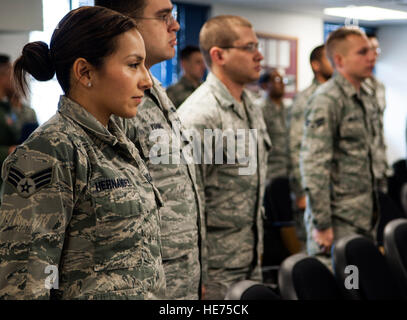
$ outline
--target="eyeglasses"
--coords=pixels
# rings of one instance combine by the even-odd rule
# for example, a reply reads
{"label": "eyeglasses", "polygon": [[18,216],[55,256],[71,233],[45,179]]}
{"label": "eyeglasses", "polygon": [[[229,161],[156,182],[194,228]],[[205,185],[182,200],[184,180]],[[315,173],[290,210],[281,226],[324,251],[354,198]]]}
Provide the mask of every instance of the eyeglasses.
{"label": "eyeglasses", "polygon": [[378,47],[373,47],[372,50],[377,54],[375,55],[380,55],[381,51],[382,50]]}
{"label": "eyeglasses", "polygon": [[160,20],[164,22],[167,26],[168,27],[172,25],[177,19],[177,13],[175,10],[174,12],[170,12],[162,16],[158,17],[132,17],[135,19],[154,20]]}
{"label": "eyeglasses", "polygon": [[221,47],[219,48],[226,49],[233,49],[231,48],[243,50],[251,53],[256,51],[259,50],[259,43],[250,43],[244,46],[233,46]]}
{"label": "eyeglasses", "polygon": [[274,77],[271,78],[271,82],[280,83],[288,84],[289,83],[289,79],[285,77],[275,76],[277,77],[272,78]]}

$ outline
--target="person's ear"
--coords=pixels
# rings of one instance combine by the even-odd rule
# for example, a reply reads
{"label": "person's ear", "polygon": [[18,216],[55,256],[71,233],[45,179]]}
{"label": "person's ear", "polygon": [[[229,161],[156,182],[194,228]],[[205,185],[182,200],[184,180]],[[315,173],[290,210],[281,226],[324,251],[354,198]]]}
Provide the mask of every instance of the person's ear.
{"label": "person's ear", "polygon": [[75,60],[75,61],[72,68],[73,73],[74,81],[80,83],[84,86],[89,88],[92,87],[92,82],[94,75],[94,68],[86,59],[82,58],[79,58]]}
{"label": "person's ear", "polygon": [[333,56],[334,63],[335,67],[340,68],[342,68],[344,63],[343,64],[344,58],[344,56],[343,55],[339,53],[335,53]]}
{"label": "person's ear", "polygon": [[209,52],[211,59],[213,64],[218,65],[224,65],[225,63],[225,51],[222,49],[218,47],[212,47]]}

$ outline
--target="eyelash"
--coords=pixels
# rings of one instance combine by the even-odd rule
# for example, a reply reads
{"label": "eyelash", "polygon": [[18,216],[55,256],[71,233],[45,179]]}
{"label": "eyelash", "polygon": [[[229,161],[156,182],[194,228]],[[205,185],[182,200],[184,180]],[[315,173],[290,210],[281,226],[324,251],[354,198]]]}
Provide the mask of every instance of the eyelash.
{"label": "eyelash", "polygon": [[139,63],[132,63],[134,64],[130,64],[128,65],[132,68],[136,68],[141,64]]}

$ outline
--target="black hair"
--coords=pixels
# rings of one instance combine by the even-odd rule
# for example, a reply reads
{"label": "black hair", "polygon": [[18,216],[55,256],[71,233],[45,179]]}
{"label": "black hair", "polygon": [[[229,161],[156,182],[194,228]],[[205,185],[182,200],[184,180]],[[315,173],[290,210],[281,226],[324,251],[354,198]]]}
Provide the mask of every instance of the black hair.
{"label": "black hair", "polygon": [[73,63],[79,58],[84,58],[96,68],[100,68],[103,64],[104,59],[115,52],[117,45],[117,37],[122,34],[136,27],[133,19],[106,8],[95,6],[85,6],[71,11],[62,18],[52,36],[49,49],[46,43],[39,41],[26,44],[22,50],[22,54],[16,62],[14,66],[14,76],[17,87],[25,96],[27,88],[27,81],[25,76],[28,71],[34,78],[40,81],[46,81],[52,79],[56,72],[57,79],[65,94],[68,94],[70,89],[70,73]]}
{"label": "black hair", "polygon": [[180,59],[183,60],[188,59],[192,54],[196,52],[200,52],[200,50],[198,46],[189,45],[187,46],[181,50],[180,55]]}
{"label": "black hair", "polygon": [[310,62],[317,61],[321,61],[324,49],[325,49],[325,45],[323,44],[318,46],[313,49],[310,55]]}
{"label": "black hair", "polygon": [[129,16],[133,18],[141,17],[145,8],[147,5],[147,0],[95,0],[95,5],[105,7]]}

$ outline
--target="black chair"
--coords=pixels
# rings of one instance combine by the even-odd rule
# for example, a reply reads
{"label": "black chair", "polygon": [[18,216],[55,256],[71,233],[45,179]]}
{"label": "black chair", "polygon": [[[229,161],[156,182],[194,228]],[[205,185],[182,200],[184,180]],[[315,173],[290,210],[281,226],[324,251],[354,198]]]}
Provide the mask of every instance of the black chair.
{"label": "black chair", "polygon": [[321,262],[317,258],[301,253],[290,256],[281,265],[278,278],[280,294],[282,299],[291,300],[334,300],[343,299],[339,288],[335,278],[330,270]]}
{"label": "black chair", "polygon": [[278,300],[280,299],[279,295],[274,292],[273,289],[268,286],[261,283],[249,280],[245,280],[232,284],[229,288],[225,297],[225,300]]}
{"label": "black chair", "polygon": [[407,219],[398,219],[392,221],[386,225],[384,233],[384,238],[385,256],[387,260],[389,266],[394,276],[398,282],[402,286],[405,293],[407,292]]}
{"label": "black chair", "polygon": [[[373,241],[359,235],[350,235],[340,239],[334,244],[333,251],[333,267],[341,289],[346,298],[352,299],[371,300],[397,299],[401,299],[405,298],[402,289],[393,277],[385,258],[380,252],[373,242]],[[352,276],[352,284],[348,281]],[[350,266],[354,272],[350,272]]]}

